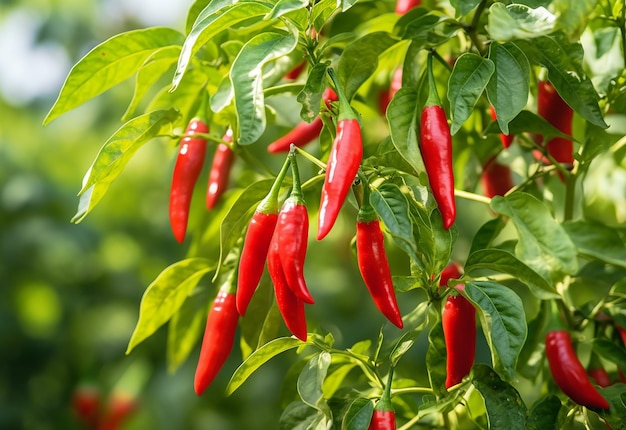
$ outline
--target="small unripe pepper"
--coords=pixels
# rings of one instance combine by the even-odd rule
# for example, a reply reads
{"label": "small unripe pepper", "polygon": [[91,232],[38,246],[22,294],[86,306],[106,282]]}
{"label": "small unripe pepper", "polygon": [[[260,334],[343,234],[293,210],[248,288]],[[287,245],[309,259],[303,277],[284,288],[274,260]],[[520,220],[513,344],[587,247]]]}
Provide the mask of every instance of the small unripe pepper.
{"label": "small unripe pepper", "polygon": [[189,210],[195,184],[201,172],[205,157],[207,141],[203,138],[192,137],[197,133],[209,133],[208,125],[198,118],[194,118],[189,123],[185,131],[185,136],[181,141],[174,169],[170,195],[170,199],[169,212],[171,225],[174,235],[178,242],[182,243],[185,236],[188,222]]}
{"label": "small unripe pepper", "polygon": [[236,306],[240,315],[245,315],[248,306],[257,288],[263,273],[267,258],[271,240],[278,220],[278,197],[283,179],[289,169],[289,159],[287,159],[267,195],[258,205],[248,226],[246,233],[239,263],[236,298]]}
{"label": "small unripe pepper", "polygon": [[329,233],[333,226],[355,178],[363,156],[361,128],[358,120],[339,84],[333,69],[329,69],[329,73],[336,87],[339,98],[339,114],[337,120],[337,133],[331,149],[321,194],[321,199],[318,217],[318,228],[317,239],[321,240]]}
{"label": "small unripe pepper", "polygon": [[357,224],[356,243],[358,266],[362,277],[377,307],[387,319],[399,328],[403,327],[402,317],[398,306],[387,256],[384,246],[384,238],[377,215],[369,202],[369,185],[364,183],[365,192],[363,202],[357,217]]}
{"label": "small unripe pepper", "polygon": [[452,143],[450,131],[445,112],[441,106],[434,80],[432,69],[432,55],[428,56],[429,96],[425,106],[422,111],[420,122],[420,149],[426,170],[431,190],[442,216],[444,229],[449,229],[455,221],[456,215],[456,205],[454,193],[454,181],[452,159]]}
{"label": "small unripe pepper", "polygon": [[553,379],[559,388],[571,399],[577,404],[591,408],[598,409],[609,409],[609,404],[605,398],[600,394],[590,381],[588,376],[575,351],[569,333],[565,330],[550,330],[546,335],[545,342],[546,350],[546,354]]}
{"label": "small unripe pepper", "polygon": [[234,283],[231,275],[224,285],[220,288],[209,312],[194,380],[194,388],[197,395],[201,395],[213,381],[225,363],[233,347],[239,316],[236,306]]}
{"label": "small unripe pepper", "polygon": [[[209,175],[206,199],[206,205],[209,210],[213,209],[220,197],[228,186],[229,178],[235,155],[231,148],[225,143],[219,143],[216,150]],[[227,143],[232,142],[232,129],[229,128],[223,138]]]}

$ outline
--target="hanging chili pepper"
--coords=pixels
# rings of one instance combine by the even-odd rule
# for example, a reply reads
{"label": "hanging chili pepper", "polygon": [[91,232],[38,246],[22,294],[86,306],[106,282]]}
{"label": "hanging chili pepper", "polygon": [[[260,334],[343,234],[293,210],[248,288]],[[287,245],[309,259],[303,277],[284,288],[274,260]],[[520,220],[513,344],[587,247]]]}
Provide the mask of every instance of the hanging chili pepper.
{"label": "hanging chili pepper", "polygon": [[546,347],[546,354],[553,379],[559,388],[571,399],[577,404],[591,408],[598,409],[609,409],[609,404],[605,398],[601,395],[591,382],[573,347],[570,335],[566,330],[550,330],[546,335],[545,343]]}
{"label": "hanging chili pepper", "polygon": [[232,274],[220,289],[209,312],[195,375],[194,386],[197,395],[201,395],[212,382],[223,366],[231,352],[234,342],[239,315],[236,308],[235,289]]}
{"label": "hanging chili pepper", "polygon": [[376,306],[386,318],[399,328],[403,327],[402,317],[397,302],[387,256],[384,246],[384,237],[380,227],[380,222],[373,208],[369,202],[369,185],[364,181],[365,192],[362,205],[358,213],[357,222],[356,243],[358,266],[362,277]]}
{"label": "hanging chili pepper", "polygon": [[399,15],[403,15],[410,10],[421,5],[421,0],[397,0],[395,7],[395,13]]}
{"label": "hanging chili pepper", "polygon": [[360,125],[358,120],[339,84],[338,80],[333,69],[329,67],[328,71],[339,96],[339,114],[337,120],[337,133],[330,152],[324,182],[322,189],[320,207],[318,217],[318,230],[317,239],[321,240],[329,233],[333,226],[355,178],[363,156],[362,138]]}
{"label": "hanging chili pepper", "polygon": [[389,376],[382,395],[376,405],[367,430],[396,430],[396,423],[395,412],[391,400],[391,388],[394,368],[391,366]]}
{"label": "hanging chili pepper", "polygon": [[498,162],[495,156],[488,159],[483,166],[481,181],[484,195],[492,199],[495,195],[504,196],[513,186],[512,172],[508,166]]}
{"label": "hanging chili pepper", "polygon": [[420,124],[420,149],[425,166],[431,190],[442,216],[444,229],[449,229],[455,221],[456,215],[456,204],[454,194],[454,181],[452,161],[452,143],[450,131],[445,112],[441,106],[434,79],[432,68],[432,53],[428,58],[429,97],[422,112]]}
{"label": "hanging chili pepper", "polygon": [[[462,381],[470,372],[475,360],[476,338],[477,334],[476,325],[476,311],[473,305],[463,295],[448,295],[442,314],[442,324],[446,348],[446,368],[447,376],[445,385],[448,389]],[[441,273],[439,283],[440,288],[446,286],[450,279],[458,279],[461,275],[460,266],[452,261]],[[461,292],[464,286],[454,287]]]}
{"label": "hanging chili pepper", "polygon": [[277,225],[274,233],[275,239],[278,243],[278,253],[285,278],[289,287],[298,299],[310,304],[315,303],[307,287],[304,276],[304,269],[308,240],[309,221],[308,212],[302,194],[298,169],[294,151],[289,154],[293,175],[293,188],[290,196],[284,203],[279,213]]}
{"label": "hanging chili pepper", "polygon": [[197,133],[209,133],[209,128],[200,118],[194,118],[189,123],[185,131],[185,137],[181,140],[179,151],[174,169],[170,195],[170,202],[169,209],[170,221],[174,235],[178,242],[182,243],[186,233],[190,205],[195,184],[201,172],[204,161],[206,150],[206,139],[191,137]]}
{"label": "hanging chili pepper", "polygon": [[[549,123],[564,134],[571,136],[572,132],[573,109],[563,100],[554,87],[549,81],[539,81],[538,86],[537,105],[538,115],[542,117]],[[572,169],[574,160],[573,153],[573,142],[569,139],[560,137],[556,137],[547,142],[546,147],[547,152],[558,162],[563,164],[568,169]],[[539,144],[541,141],[541,136],[536,136],[535,139]],[[538,150],[535,154],[538,159],[542,157]],[[543,158],[544,163],[550,163],[547,159]]]}
{"label": "hanging chili pepper", "polygon": [[304,69],[306,65],[306,61],[302,61],[286,73],[284,77],[288,80],[294,80],[298,78]]}
{"label": "hanging chili pepper", "polygon": [[[216,150],[209,175],[208,185],[206,199],[206,205],[209,210],[213,209],[218,200],[225,190],[228,185],[231,170],[234,160],[235,155],[231,148],[226,143],[219,143]],[[232,142],[232,129],[229,128],[223,138],[224,142],[228,143]]]}
{"label": "hanging chili pepper", "polygon": [[[273,153],[284,152],[288,152],[292,143],[298,147],[303,147],[319,136],[323,127],[323,122],[322,117],[318,116],[310,123],[302,121],[295,126],[290,132],[278,139],[268,146],[268,152]],[[327,87],[322,97],[327,107],[330,107],[330,103],[333,101],[337,101],[337,94],[331,89]]]}
{"label": "hanging chili pepper", "polygon": [[[509,148],[512,143],[514,139],[514,135],[512,134],[508,134],[500,133],[500,137],[502,144],[503,148]],[[495,109],[491,104],[490,106],[490,111],[492,120],[495,121],[497,120],[497,115]]]}
{"label": "hanging chili pepper", "polygon": [[278,218],[278,198],[283,179],[289,169],[289,159],[287,159],[266,197],[260,202],[255,211],[250,222],[246,233],[239,263],[236,298],[237,309],[240,315],[244,315],[262,276],[266,261],[270,244]]}

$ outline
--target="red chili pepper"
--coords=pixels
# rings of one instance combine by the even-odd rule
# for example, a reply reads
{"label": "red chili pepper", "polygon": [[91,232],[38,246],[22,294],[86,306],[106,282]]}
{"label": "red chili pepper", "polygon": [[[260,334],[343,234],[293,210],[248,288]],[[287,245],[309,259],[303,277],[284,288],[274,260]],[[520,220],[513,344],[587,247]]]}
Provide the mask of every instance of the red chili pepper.
{"label": "red chili pepper", "polygon": [[296,297],[292,290],[288,286],[280,259],[279,246],[280,238],[274,235],[271,242],[268,257],[268,269],[274,286],[277,305],[287,327],[296,337],[303,341],[307,340],[307,333],[304,302]]}
{"label": "red chili pepper", "polygon": [[367,197],[367,190],[363,200],[364,202],[357,217],[356,247],[358,264],[361,275],[377,307],[386,318],[399,328],[403,327],[402,317],[397,302],[387,256],[384,246],[384,237],[380,227],[380,223],[373,209],[369,203]]}
{"label": "red chili pepper", "polygon": [[382,113],[385,113],[389,104],[391,100],[402,86],[402,74],[403,72],[402,67],[397,67],[394,71],[390,85],[388,90],[381,92],[379,99],[379,106]]}
{"label": "red chili pepper", "polygon": [[481,179],[483,191],[487,197],[492,198],[497,195],[504,196],[513,186],[513,181],[511,169],[506,165],[502,164],[497,161],[496,157],[491,157],[484,163]]}
{"label": "red chili pepper", "polygon": [[600,367],[590,368],[587,371],[588,375],[601,387],[607,387],[613,384],[612,383],[610,377],[608,373],[604,368]]}
{"label": "red chili pepper", "polygon": [[286,73],[284,77],[288,80],[294,80],[298,78],[304,69],[306,65],[306,61],[302,61]]}
{"label": "red chili pepper", "polygon": [[190,121],[185,131],[186,136],[182,139],[174,169],[170,195],[170,204],[169,209],[170,221],[174,235],[178,242],[182,243],[184,239],[187,227],[190,205],[195,184],[201,172],[204,161],[206,150],[206,139],[190,137],[197,133],[208,133],[209,129],[205,123],[197,118],[195,118]]}
{"label": "red chili pepper", "polygon": [[421,115],[420,128],[420,149],[425,166],[431,190],[442,216],[444,229],[449,229],[455,221],[456,215],[456,205],[454,193],[454,181],[452,159],[452,143],[450,131],[445,112],[441,106],[437,92],[432,71],[432,55],[428,56],[429,96]]}
{"label": "red chili pepper", "polygon": [[324,182],[322,189],[320,207],[318,215],[318,230],[317,239],[321,240],[329,233],[333,226],[355,178],[363,156],[362,138],[360,125],[348,101],[339,85],[333,70],[329,68],[329,73],[336,86],[339,95],[340,111],[337,120],[337,133],[330,152]]}
{"label": "red chili pepper", "polygon": [[421,5],[421,0],[397,0],[395,8],[395,13],[399,15],[403,15],[404,14],[410,10]]}
{"label": "red chili pepper", "polygon": [[475,357],[476,339],[476,311],[473,305],[464,297],[460,295],[448,295],[442,316],[442,323],[446,347],[446,368],[447,376],[445,386],[449,388],[461,382],[464,377],[469,374],[474,362]]}
{"label": "red chili pepper", "polygon": [[[213,160],[211,169],[209,175],[208,185],[206,199],[206,205],[209,210],[213,209],[218,200],[228,186],[230,173],[234,160],[235,154],[227,144],[219,143],[217,147]],[[224,142],[232,142],[232,130],[229,128],[223,138]]]}
{"label": "red chili pepper", "polygon": [[392,367],[382,396],[376,405],[367,430],[396,430],[396,421],[395,414],[391,400],[391,394],[390,396],[393,373],[393,367]]}
{"label": "red chili pepper", "polygon": [[100,410],[101,396],[97,387],[84,385],[76,388],[72,397],[72,404],[75,415],[84,425],[87,429],[94,429],[96,428]]}
{"label": "red chili pepper", "polygon": [[440,275],[439,282],[439,287],[447,286],[448,281],[451,279],[457,279],[462,276],[461,267],[458,263],[454,262],[450,262],[442,271]]}
{"label": "red chili pepper", "polygon": [[[572,135],[572,128],[573,110],[561,97],[551,83],[547,81],[538,81],[538,87],[537,104],[538,114],[557,129],[567,135]],[[572,140],[560,137],[556,137],[547,142],[546,147],[548,153],[558,162],[563,164],[568,169],[572,169],[574,160],[573,153],[573,144]],[[535,154],[537,158],[541,158],[541,154],[537,151]],[[537,136],[536,141],[541,142],[541,137]],[[544,157],[544,163],[550,163]]]}
{"label": "red chili pepper", "polygon": [[[503,148],[509,148],[514,139],[514,135],[513,134],[509,134],[507,135],[503,133],[500,133],[500,137],[502,144]],[[490,107],[490,111],[492,120],[496,121],[497,117],[495,109],[491,104]]]}
{"label": "red chili pepper", "polygon": [[591,383],[585,370],[578,358],[572,344],[571,338],[568,332],[564,330],[551,330],[546,335],[545,343],[546,345],[546,354],[553,379],[560,389],[577,404],[591,408],[600,409],[609,409],[609,404],[606,400]]}
{"label": "red chili pepper", "polygon": [[278,219],[278,197],[283,179],[289,168],[288,159],[283,166],[267,196],[258,205],[248,226],[239,263],[236,298],[237,309],[240,315],[244,315],[262,276],[266,261],[270,244]]}
{"label": "red chili pepper", "polygon": [[308,240],[309,221],[308,212],[302,194],[297,164],[294,154],[290,152],[291,165],[293,173],[293,187],[291,195],[284,203],[278,216],[278,220],[274,235],[278,243],[278,252],[285,277],[288,285],[298,299],[310,304],[314,303],[313,298],[308,290],[304,276],[304,269]]}
{"label": "red chili pepper", "polygon": [[[297,124],[291,131],[268,146],[268,152],[272,153],[285,152],[289,151],[292,143],[299,147],[305,146],[319,136],[323,127],[323,120],[318,116],[310,123],[303,121]],[[337,95],[332,89],[327,88],[322,97],[327,106],[330,106],[330,103],[337,100]]]}
{"label": "red chili pepper", "polygon": [[137,400],[127,394],[113,393],[110,397],[102,418],[98,426],[98,430],[117,430],[121,429],[125,420],[137,409],[138,405]]}
{"label": "red chili pepper", "polygon": [[239,316],[236,306],[236,298],[231,278],[219,291],[209,312],[194,381],[194,386],[196,394],[200,396],[213,381],[225,363],[233,347]]}

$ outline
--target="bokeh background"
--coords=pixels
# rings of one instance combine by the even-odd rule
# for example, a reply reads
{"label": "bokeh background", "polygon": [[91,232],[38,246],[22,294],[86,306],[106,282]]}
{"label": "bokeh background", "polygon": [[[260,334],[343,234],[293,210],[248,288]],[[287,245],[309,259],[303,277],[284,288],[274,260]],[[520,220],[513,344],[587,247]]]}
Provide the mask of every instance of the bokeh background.
{"label": "bokeh background", "polygon": [[[85,429],[77,418],[73,400],[79,392],[96,393],[104,404],[116,398],[130,399],[135,412],[118,429],[275,429],[286,400],[294,395],[296,372],[287,370],[294,362],[294,353],[274,358],[230,397],[223,396],[226,383],[242,357],[237,347],[214,385],[200,398],[194,394],[192,381],[199,349],[173,374],[167,371],[165,329],[161,329],[127,356],[125,350],[137,320],[140,300],[146,287],[167,266],[185,257],[186,247],[176,243],[170,231],[167,211],[168,195],[175,148],[169,143],[156,140],[142,147],[96,209],[80,225],[69,223],[76,209],[81,180],[101,145],[121,125],[120,119],[132,94],[132,79],[43,127],[42,122],[72,65],[97,44],[123,31],[151,26],[169,26],[182,31],[191,0],[0,0],[0,430]],[[382,322],[361,282],[348,244],[353,231],[346,228],[340,252],[329,252],[325,245],[311,244],[308,260],[317,260],[316,272],[309,271],[311,290],[318,293],[322,304],[311,309],[312,326],[334,334],[341,349],[367,338],[375,341]],[[474,232],[490,215],[483,205],[461,201],[458,209],[467,215],[459,220],[460,237],[453,253],[457,257],[465,255]],[[424,358],[427,341],[423,336],[402,362],[414,379],[425,381]],[[406,294],[401,307],[407,312],[420,298],[418,294]],[[393,265],[406,268],[406,259],[397,249],[391,249]],[[477,361],[489,361],[483,345]]]}

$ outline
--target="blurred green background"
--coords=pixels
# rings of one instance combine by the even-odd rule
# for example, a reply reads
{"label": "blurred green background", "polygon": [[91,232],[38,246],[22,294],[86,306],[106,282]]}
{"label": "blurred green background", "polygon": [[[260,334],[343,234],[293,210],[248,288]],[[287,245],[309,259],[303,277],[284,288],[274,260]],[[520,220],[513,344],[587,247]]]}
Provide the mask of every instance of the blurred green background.
{"label": "blurred green background", "polygon": [[[0,429],[84,429],[72,406],[72,397],[85,388],[97,392],[103,401],[119,395],[133,399],[135,411],[120,429],[275,429],[285,400],[294,395],[296,373],[287,370],[295,360],[295,353],[285,354],[267,364],[228,399],[223,392],[230,375],[242,359],[237,346],[219,377],[201,398],[192,391],[198,348],[175,374],[167,373],[165,331],[161,329],[126,357],[125,350],[137,320],[140,300],[145,289],[164,268],[184,257],[189,243],[179,246],[170,232],[167,205],[175,147],[157,139],[142,147],[102,201],[80,225],[71,224],[82,178],[104,141],[121,125],[120,120],[132,95],[132,79],[58,119],[44,129],[41,125],[72,65],[97,44],[122,31],[156,25],[169,26],[182,31],[190,1],[112,0],[0,0]],[[382,320],[364,289],[349,244],[353,234],[353,213],[323,243],[311,242],[307,261],[310,286],[320,305],[306,308],[314,330],[335,335],[338,348],[345,348],[363,339],[376,340]],[[452,255],[462,261],[477,228],[492,215],[483,205],[460,200],[459,239]],[[424,335],[402,361],[405,374],[426,384],[424,357],[427,341]],[[422,298],[417,290],[402,295],[401,308],[405,314]],[[391,259],[398,274],[406,270],[406,257],[390,246]],[[490,362],[483,341],[477,361]],[[286,130],[271,126],[265,140]],[[273,159],[267,162],[278,167],[283,160]]]}

